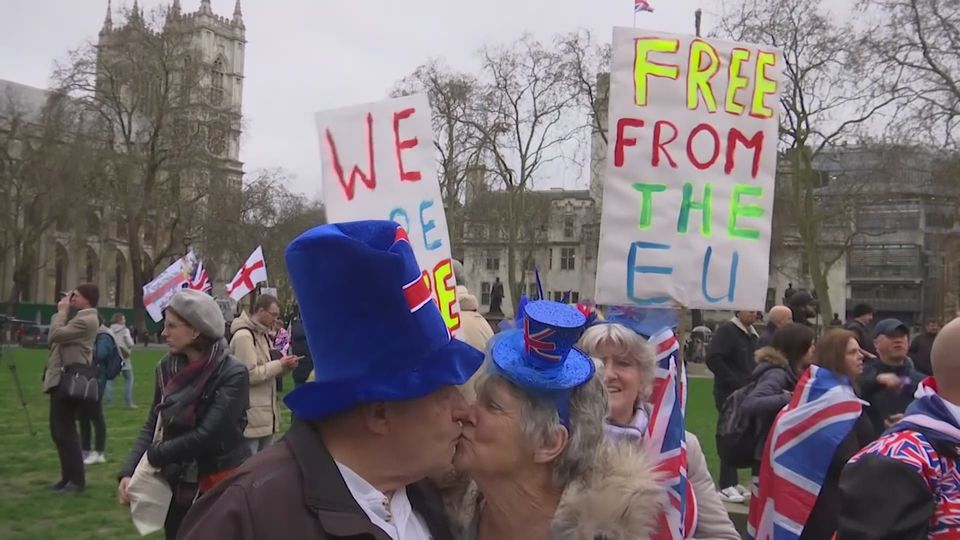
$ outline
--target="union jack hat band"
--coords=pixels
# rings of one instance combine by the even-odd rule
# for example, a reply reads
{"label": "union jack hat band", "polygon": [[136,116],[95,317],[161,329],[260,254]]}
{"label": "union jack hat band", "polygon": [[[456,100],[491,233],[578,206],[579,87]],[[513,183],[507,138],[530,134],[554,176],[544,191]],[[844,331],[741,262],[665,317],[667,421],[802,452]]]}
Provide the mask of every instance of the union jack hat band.
{"label": "union jack hat band", "polygon": [[593,362],[587,355],[574,346],[585,328],[586,318],[573,306],[551,301],[534,301],[525,306],[523,316],[523,328],[502,332],[497,337],[491,351],[492,360],[503,375],[522,388],[536,392],[549,392],[572,389],[586,382],[593,376],[595,369]]}

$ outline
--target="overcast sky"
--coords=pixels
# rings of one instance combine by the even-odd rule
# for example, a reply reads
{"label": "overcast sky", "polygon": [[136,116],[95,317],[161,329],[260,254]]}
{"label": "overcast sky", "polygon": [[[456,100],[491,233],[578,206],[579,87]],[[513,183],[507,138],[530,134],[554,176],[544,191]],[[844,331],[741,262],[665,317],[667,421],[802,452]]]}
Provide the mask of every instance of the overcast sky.
{"label": "overcast sky", "polygon": [[[484,45],[506,44],[526,32],[543,39],[581,28],[591,29],[597,37],[608,43],[613,26],[633,25],[633,0],[402,0],[242,0],[247,39],[243,111],[246,129],[242,141],[240,156],[248,173],[263,167],[284,167],[297,177],[291,188],[313,196],[320,193],[320,165],[313,115],[316,111],[383,99],[398,80],[432,57],[442,57],[453,69],[475,70],[477,50]],[[54,60],[86,41],[95,39],[104,18],[107,0],[4,0],[0,26],[0,78],[46,88]],[[710,31],[716,0],[649,0],[656,12],[639,14],[637,26],[675,32],[692,33],[694,9],[704,8],[704,32]],[[229,17],[233,12],[235,0],[211,0],[215,13]],[[196,12],[201,0],[181,0],[184,12]],[[140,6],[149,9],[171,2],[164,0],[140,0]],[[551,179],[548,184],[575,188],[563,179]],[[116,11],[125,4],[114,0]]]}

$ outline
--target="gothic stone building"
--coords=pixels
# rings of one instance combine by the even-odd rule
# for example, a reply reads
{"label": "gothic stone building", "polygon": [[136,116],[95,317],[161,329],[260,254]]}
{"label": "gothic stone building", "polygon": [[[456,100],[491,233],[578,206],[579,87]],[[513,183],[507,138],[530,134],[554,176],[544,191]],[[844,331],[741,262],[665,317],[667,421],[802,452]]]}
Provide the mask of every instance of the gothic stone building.
{"label": "gothic stone building", "polygon": [[[40,265],[21,303],[54,304],[58,292],[84,281],[97,283],[101,289],[101,306],[131,307],[133,295],[129,258],[123,219],[107,206],[90,208],[79,224],[60,222],[41,240]],[[237,0],[233,16],[229,18],[215,14],[209,0],[201,0],[199,9],[191,14],[183,12],[180,0],[173,0],[167,14],[166,25],[175,25],[190,37],[206,70],[205,84],[210,105],[230,110],[232,119],[227,129],[208,133],[207,151],[216,158],[217,166],[233,185],[239,186],[242,178],[242,163],[239,158],[239,143],[241,132],[244,61],[246,39],[240,4]],[[47,91],[0,80],[0,96],[14,100],[38,113],[47,99]],[[108,0],[107,12],[99,37],[98,45],[103,54],[110,54],[110,48],[122,41],[125,27],[113,25],[113,14]],[[158,228],[163,224],[147,221],[143,230],[144,256],[151,261],[158,242]],[[0,280],[5,294],[12,280],[12,261],[0,261]],[[135,1],[130,19],[142,17]],[[160,269],[171,261],[157,261]]]}

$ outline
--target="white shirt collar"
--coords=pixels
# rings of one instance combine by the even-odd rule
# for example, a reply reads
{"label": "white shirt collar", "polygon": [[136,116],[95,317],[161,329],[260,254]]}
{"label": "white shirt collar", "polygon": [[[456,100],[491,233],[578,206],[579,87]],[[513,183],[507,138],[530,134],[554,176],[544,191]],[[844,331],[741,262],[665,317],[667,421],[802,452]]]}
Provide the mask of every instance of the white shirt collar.
{"label": "white shirt collar", "polygon": [[431,540],[432,538],[422,518],[413,510],[406,493],[406,489],[402,488],[394,492],[389,498],[348,467],[340,462],[335,462],[352,496],[373,524],[383,530],[394,540]]}

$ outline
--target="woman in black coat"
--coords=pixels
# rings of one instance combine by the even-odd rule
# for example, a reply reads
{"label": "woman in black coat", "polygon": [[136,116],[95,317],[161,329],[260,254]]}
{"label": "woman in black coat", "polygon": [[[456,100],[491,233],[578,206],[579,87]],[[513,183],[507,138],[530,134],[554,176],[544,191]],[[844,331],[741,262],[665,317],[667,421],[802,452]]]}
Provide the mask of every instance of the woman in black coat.
{"label": "woman in black coat", "polygon": [[753,475],[758,474],[767,436],[779,411],[790,402],[791,396],[800,375],[813,361],[815,333],[808,327],[800,324],[792,323],[781,328],[774,333],[770,346],[759,349],[754,355],[758,363],[750,379],[756,384],[741,403],[742,413],[751,418],[758,434],[754,455]]}
{"label": "woman in black coat", "polygon": [[195,498],[225,478],[250,455],[243,436],[249,399],[249,377],[246,367],[228,353],[222,313],[212,297],[198,291],[182,290],[175,295],[165,313],[163,336],[170,350],[157,367],[154,399],[147,418],[119,476],[118,494],[122,503],[129,504],[128,483],[144,454],[151,465],[160,470],[174,492],[164,527],[167,539],[174,539],[181,521]]}

